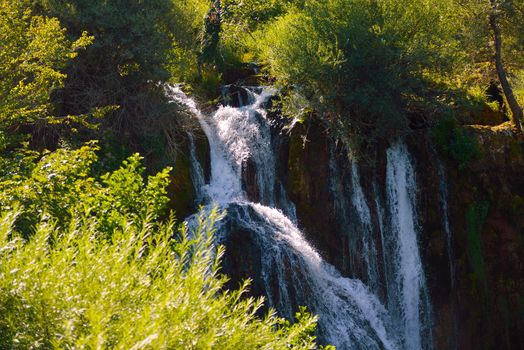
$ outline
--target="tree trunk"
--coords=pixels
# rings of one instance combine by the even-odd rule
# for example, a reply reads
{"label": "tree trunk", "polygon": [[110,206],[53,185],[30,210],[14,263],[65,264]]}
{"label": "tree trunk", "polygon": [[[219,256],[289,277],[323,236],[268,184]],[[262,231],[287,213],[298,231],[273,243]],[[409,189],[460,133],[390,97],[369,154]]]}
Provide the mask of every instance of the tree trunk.
{"label": "tree trunk", "polygon": [[507,77],[507,75],[502,62],[502,40],[499,23],[498,24],[497,4],[497,0],[491,0],[491,12],[489,18],[491,28],[493,32],[495,48],[495,53],[494,58],[497,72],[503,91],[512,113],[513,118],[512,118],[514,125],[524,133],[523,114],[523,110],[519,105],[515,97],[512,89]]}

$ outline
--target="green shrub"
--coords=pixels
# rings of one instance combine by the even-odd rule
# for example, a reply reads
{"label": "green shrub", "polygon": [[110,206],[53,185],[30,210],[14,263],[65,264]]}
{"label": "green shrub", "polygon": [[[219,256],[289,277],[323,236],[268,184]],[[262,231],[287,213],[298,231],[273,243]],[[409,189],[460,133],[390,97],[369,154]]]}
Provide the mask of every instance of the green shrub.
{"label": "green shrub", "polygon": [[475,138],[467,134],[465,130],[459,126],[455,118],[451,116],[444,116],[432,130],[432,135],[441,151],[446,155],[458,163],[459,170],[463,170],[469,162],[479,157],[480,152]]}
{"label": "green shrub", "polygon": [[98,229],[108,234],[126,218],[132,220],[144,220],[147,216],[152,220],[159,219],[165,212],[168,202],[167,189],[170,167],[145,180],[144,174],[145,170],[141,163],[143,159],[136,154],[124,161],[119,169],[96,178],[93,170],[97,157],[96,152],[99,148],[92,143],[75,150],[60,149],[54,152],[45,154],[38,162],[34,162],[36,154],[22,155],[7,164],[23,164],[18,168],[13,166],[0,182],[0,210],[9,210],[20,205],[24,209],[17,221],[18,227],[25,235],[29,235],[41,214],[46,212],[59,221],[61,227],[65,227],[76,214],[89,215],[97,219]]}
{"label": "green shrub", "polygon": [[[18,143],[26,135],[18,130],[31,125],[38,124],[42,125],[50,121],[53,114],[53,106],[51,102],[51,93],[62,87],[66,78],[64,72],[65,66],[78,55],[78,50],[87,47],[92,38],[87,36],[84,32],[79,32],[76,40],[68,40],[65,30],[57,19],[33,15],[26,1],[9,1],[1,0],[0,5],[0,134],[0,151],[8,147],[12,143]],[[12,133],[15,129],[19,133]]]}
{"label": "green shrub", "polygon": [[330,1],[306,0],[303,7],[296,7],[272,21],[255,33],[254,47],[270,75],[276,79],[277,84],[302,96],[307,105],[299,108],[294,112],[313,110],[320,114],[336,132],[341,126],[351,134],[368,138],[390,136],[409,128],[408,112],[411,103],[433,103],[431,75],[446,74],[454,64],[453,16],[449,9],[449,0],[436,3],[422,0],[408,2],[395,0],[382,1],[362,0],[334,0]]}
{"label": "green shrub", "polygon": [[216,211],[207,219],[201,218],[199,226],[190,235],[186,227],[177,232],[173,221],[160,225],[153,225],[148,218],[137,224],[131,217],[106,240],[97,228],[101,222],[88,216],[74,216],[67,227],[58,228],[55,218],[44,214],[36,229],[33,237],[26,241],[16,232],[14,224],[19,211],[8,211],[0,218],[0,349],[54,349],[58,348],[79,349],[264,349],[316,349],[312,332],[315,326],[315,319],[305,313],[300,313],[296,324],[290,325],[273,314],[261,319],[254,316],[263,301],[241,297],[246,288],[236,291],[223,291],[226,278],[217,273],[223,250],[213,248],[213,225],[218,217]]}

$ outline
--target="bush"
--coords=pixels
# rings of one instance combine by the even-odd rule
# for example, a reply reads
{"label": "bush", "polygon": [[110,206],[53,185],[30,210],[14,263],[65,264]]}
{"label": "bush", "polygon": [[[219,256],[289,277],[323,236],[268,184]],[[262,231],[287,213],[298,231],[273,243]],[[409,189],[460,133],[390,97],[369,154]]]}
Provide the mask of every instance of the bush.
{"label": "bush", "polygon": [[108,235],[126,219],[140,221],[147,217],[151,220],[155,220],[166,214],[168,200],[166,188],[168,184],[170,168],[167,168],[156,175],[147,177],[147,182],[144,176],[145,170],[141,163],[143,159],[136,154],[128,158],[118,170],[95,177],[94,165],[97,160],[96,152],[99,148],[93,142],[76,150],[61,149],[44,155],[38,162],[33,162],[37,155],[33,154],[26,157],[22,155],[12,163],[23,163],[22,168],[11,169],[10,174],[5,174],[0,182],[0,210],[11,210],[15,207],[22,207],[23,211],[18,217],[17,226],[27,237],[30,233],[44,211],[59,221],[61,227],[67,227],[73,217],[80,215],[92,216],[97,221],[97,229]]}
{"label": "bush", "polygon": [[332,127],[334,132],[342,128],[355,135],[384,137],[401,132],[408,128],[408,115],[410,104],[430,101],[432,85],[431,74],[443,74],[449,71],[454,61],[454,46],[452,18],[447,1],[437,3],[420,0],[409,2],[394,0],[385,1],[357,0],[348,1],[342,0],[326,1],[310,0],[304,2],[303,8],[297,6],[258,31],[254,43],[260,58],[266,65],[269,73],[279,85],[291,91],[290,95],[300,97],[289,104],[296,105],[296,101],[307,101],[309,105],[298,108],[295,112],[316,110]]}
{"label": "bush", "polygon": [[441,151],[446,155],[458,163],[459,170],[463,170],[469,162],[479,157],[479,149],[477,144],[475,138],[467,134],[464,129],[459,126],[455,118],[451,116],[444,116],[432,130],[432,135]]}
{"label": "bush", "polygon": [[215,211],[208,220],[201,218],[199,227],[189,235],[186,227],[177,232],[173,221],[153,229],[149,218],[139,223],[129,220],[115,231],[111,238],[103,239],[98,228],[100,221],[82,215],[74,216],[68,226],[60,229],[55,224],[56,219],[45,214],[37,226],[34,236],[26,241],[13,229],[19,211],[4,212],[0,223],[0,349],[49,349],[53,348],[96,349],[184,349],[253,349],[257,348],[278,349],[315,349],[314,339],[310,334],[314,329],[315,319],[304,313],[298,314],[298,323],[291,326],[273,314],[261,319],[254,316],[263,301],[241,298],[245,289],[232,292],[224,291],[225,278],[217,273],[222,250],[215,254],[213,246],[213,223],[218,217]]}
{"label": "bush", "polygon": [[51,93],[62,87],[66,76],[63,71],[66,66],[77,54],[79,49],[84,48],[90,43],[91,39],[83,32],[79,32],[76,40],[68,40],[64,29],[56,18],[32,15],[27,1],[0,1],[0,10],[0,133],[0,152],[9,147],[12,143],[16,144],[25,137],[24,133],[13,134],[13,130],[27,129],[28,125],[45,124],[52,120],[53,108],[51,101]]}
{"label": "bush", "polygon": [[[161,117],[173,117],[174,112],[168,105],[159,82],[166,82],[171,78],[170,67],[177,57],[174,47],[176,41],[174,19],[177,14],[172,0],[148,0],[115,1],[95,0],[91,1],[75,0],[35,0],[34,5],[35,11],[58,18],[70,36],[76,36],[80,33],[87,32],[94,37],[93,43],[68,65],[66,70],[67,76],[62,89],[53,95],[53,101],[58,106],[57,112],[60,116],[72,114],[91,114],[98,109],[107,108],[105,130],[120,136],[127,135],[134,139],[154,128],[156,136],[161,134]],[[99,134],[82,139],[99,138]]]}

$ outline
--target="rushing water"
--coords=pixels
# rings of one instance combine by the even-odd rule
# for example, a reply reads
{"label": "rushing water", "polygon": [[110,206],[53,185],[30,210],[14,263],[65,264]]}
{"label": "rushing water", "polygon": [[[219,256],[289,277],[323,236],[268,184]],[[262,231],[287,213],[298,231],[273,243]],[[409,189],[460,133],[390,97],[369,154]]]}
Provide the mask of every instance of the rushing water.
{"label": "rushing water", "polygon": [[393,250],[389,255],[391,260],[387,263],[394,270],[388,274],[392,277],[388,285],[389,309],[396,321],[400,324],[403,334],[404,349],[421,349],[431,347],[431,315],[428,291],[426,285],[424,272],[418,246],[418,228],[415,197],[416,191],[415,173],[406,146],[402,143],[395,143],[387,152],[387,167],[386,188],[390,222],[390,227],[387,231],[386,241],[389,241],[388,247]]}
{"label": "rushing water", "polygon": [[[380,195],[377,183],[373,184],[373,205],[369,204],[361,183],[358,164],[352,160],[349,169],[343,170],[337,163],[332,152],[330,163],[330,177],[332,196],[339,214],[338,221],[349,237],[349,258],[352,275],[365,281],[367,285],[376,295],[380,296],[384,293],[383,301],[390,317],[400,335],[399,340],[401,348],[413,350],[432,348],[431,319],[431,309],[418,242],[419,230],[416,209],[416,190],[415,171],[406,146],[401,142],[396,142],[387,151],[387,166],[384,198]],[[345,171],[351,174],[349,179],[344,178]],[[383,274],[379,268],[379,264],[384,269]]]}
{"label": "rushing water", "polygon": [[[271,132],[264,106],[272,91],[250,91],[247,105],[235,108],[228,106],[220,107],[213,116],[203,115],[192,101],[175,86],[167,89],[173,100],[183,104],[197,117],[209,141],[211,161],[211,179],[206,185],[192,141],[190,155],[195,186],[200,188],[196,193],[209,205],[218,205],[227,211],[226,219],[249,234],[251,242],[260,250],[260,276],[253,276],[261,279],[267,303],[285,317],[292,318],[298,306],[304,305],[319,316],[319,338],[342,349],[431,349],[431,312],[418,245],[418,228],[416,220],[415,183],[414,171],[406,147],[400,142],[392,146],[387,153],[386,200],[385,209],[377,195],[373,206],[378,212],[380,234],[375,235],[371,209],[361,185],[358,165],[354,162],[351,167],[351,194],[346,201],[338,197],[340,212],[349,218],[351,210],[359,220],[358,232],[346,232],[355,239],[358,255],[363,261],[363,280],[345,278],[332,266],[324,261],[317,251],[310,245],[295,223],[293,204],[288,201],[282,185],[276,177],[276,161],[271,142]],[[242,175],[247,162],[254,164],[259,204],[249,201]],[[219,228],[219,238],[227,237],[232,226],[223,224]],[[387,292],[381,302],[378,291],[382,287]],[[384,277],[379,272],[379,264],[384,264]],[[336,162],[332,161],[331,170],[336,171]]]}

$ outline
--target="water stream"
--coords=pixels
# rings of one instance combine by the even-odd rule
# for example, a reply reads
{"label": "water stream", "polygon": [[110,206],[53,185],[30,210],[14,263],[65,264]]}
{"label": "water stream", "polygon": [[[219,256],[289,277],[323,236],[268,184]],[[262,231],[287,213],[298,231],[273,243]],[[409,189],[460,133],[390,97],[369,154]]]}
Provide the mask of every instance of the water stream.
{"label": "water stream", "polygon": [[[211,117],[201,113],[193,100],[189,98],[177,87],[169,87],[168,92],[173,100],[186,106],[198,119],[209,141],[211,162],[211,175],[209,183],[205,183],[200,165],[193,164],[194,182],[200,189],[197,193],[210,206],[219,206],[227,211],[227,219],[249,234],[251,241],[260,251],[260,275],[267,303],[285,317],[291,319],[298,306],[304,305],[319,317],[319,337],[323,342],[336,345],[338,349],[431,349],[431,310],[418,245],[418,230],[416,218],[416,187],[413,167],[406,148],[400,141],[387,151],[386,201],[384,209],[377,197],[373,206],[369,205],[360,182],[358,165],[354,162],[351,168],[352,196],[339,207],[351,205],[360,221],[358,238],[359,254],[364,260],[366,285],[360,279],[343,277],[333,266],[327,263],[305,238],[296,224],[293,204],[288,201],[282,185],[276,177],[276,160],[272,146],[270,125],[264,107],[273,92],[269,90],[251,90],[248,104],[240,107],[222,106]],[[247,162],[254,164],[259,204],[252,202],[246,192],[243,174]],[[380,234],[375,236],[371,208],[378,208]],[[228,237],[228,225],[221,225],[219,237]],[[378,291],[382,285],[387,290],[385,300],[381,300]],[[194,146],[192,142],[190,159],[197,163]],[[379,274],[378,264],[384,264],[385,278]],[[382,247],[382,256],[378,255],[378,246]]]}

